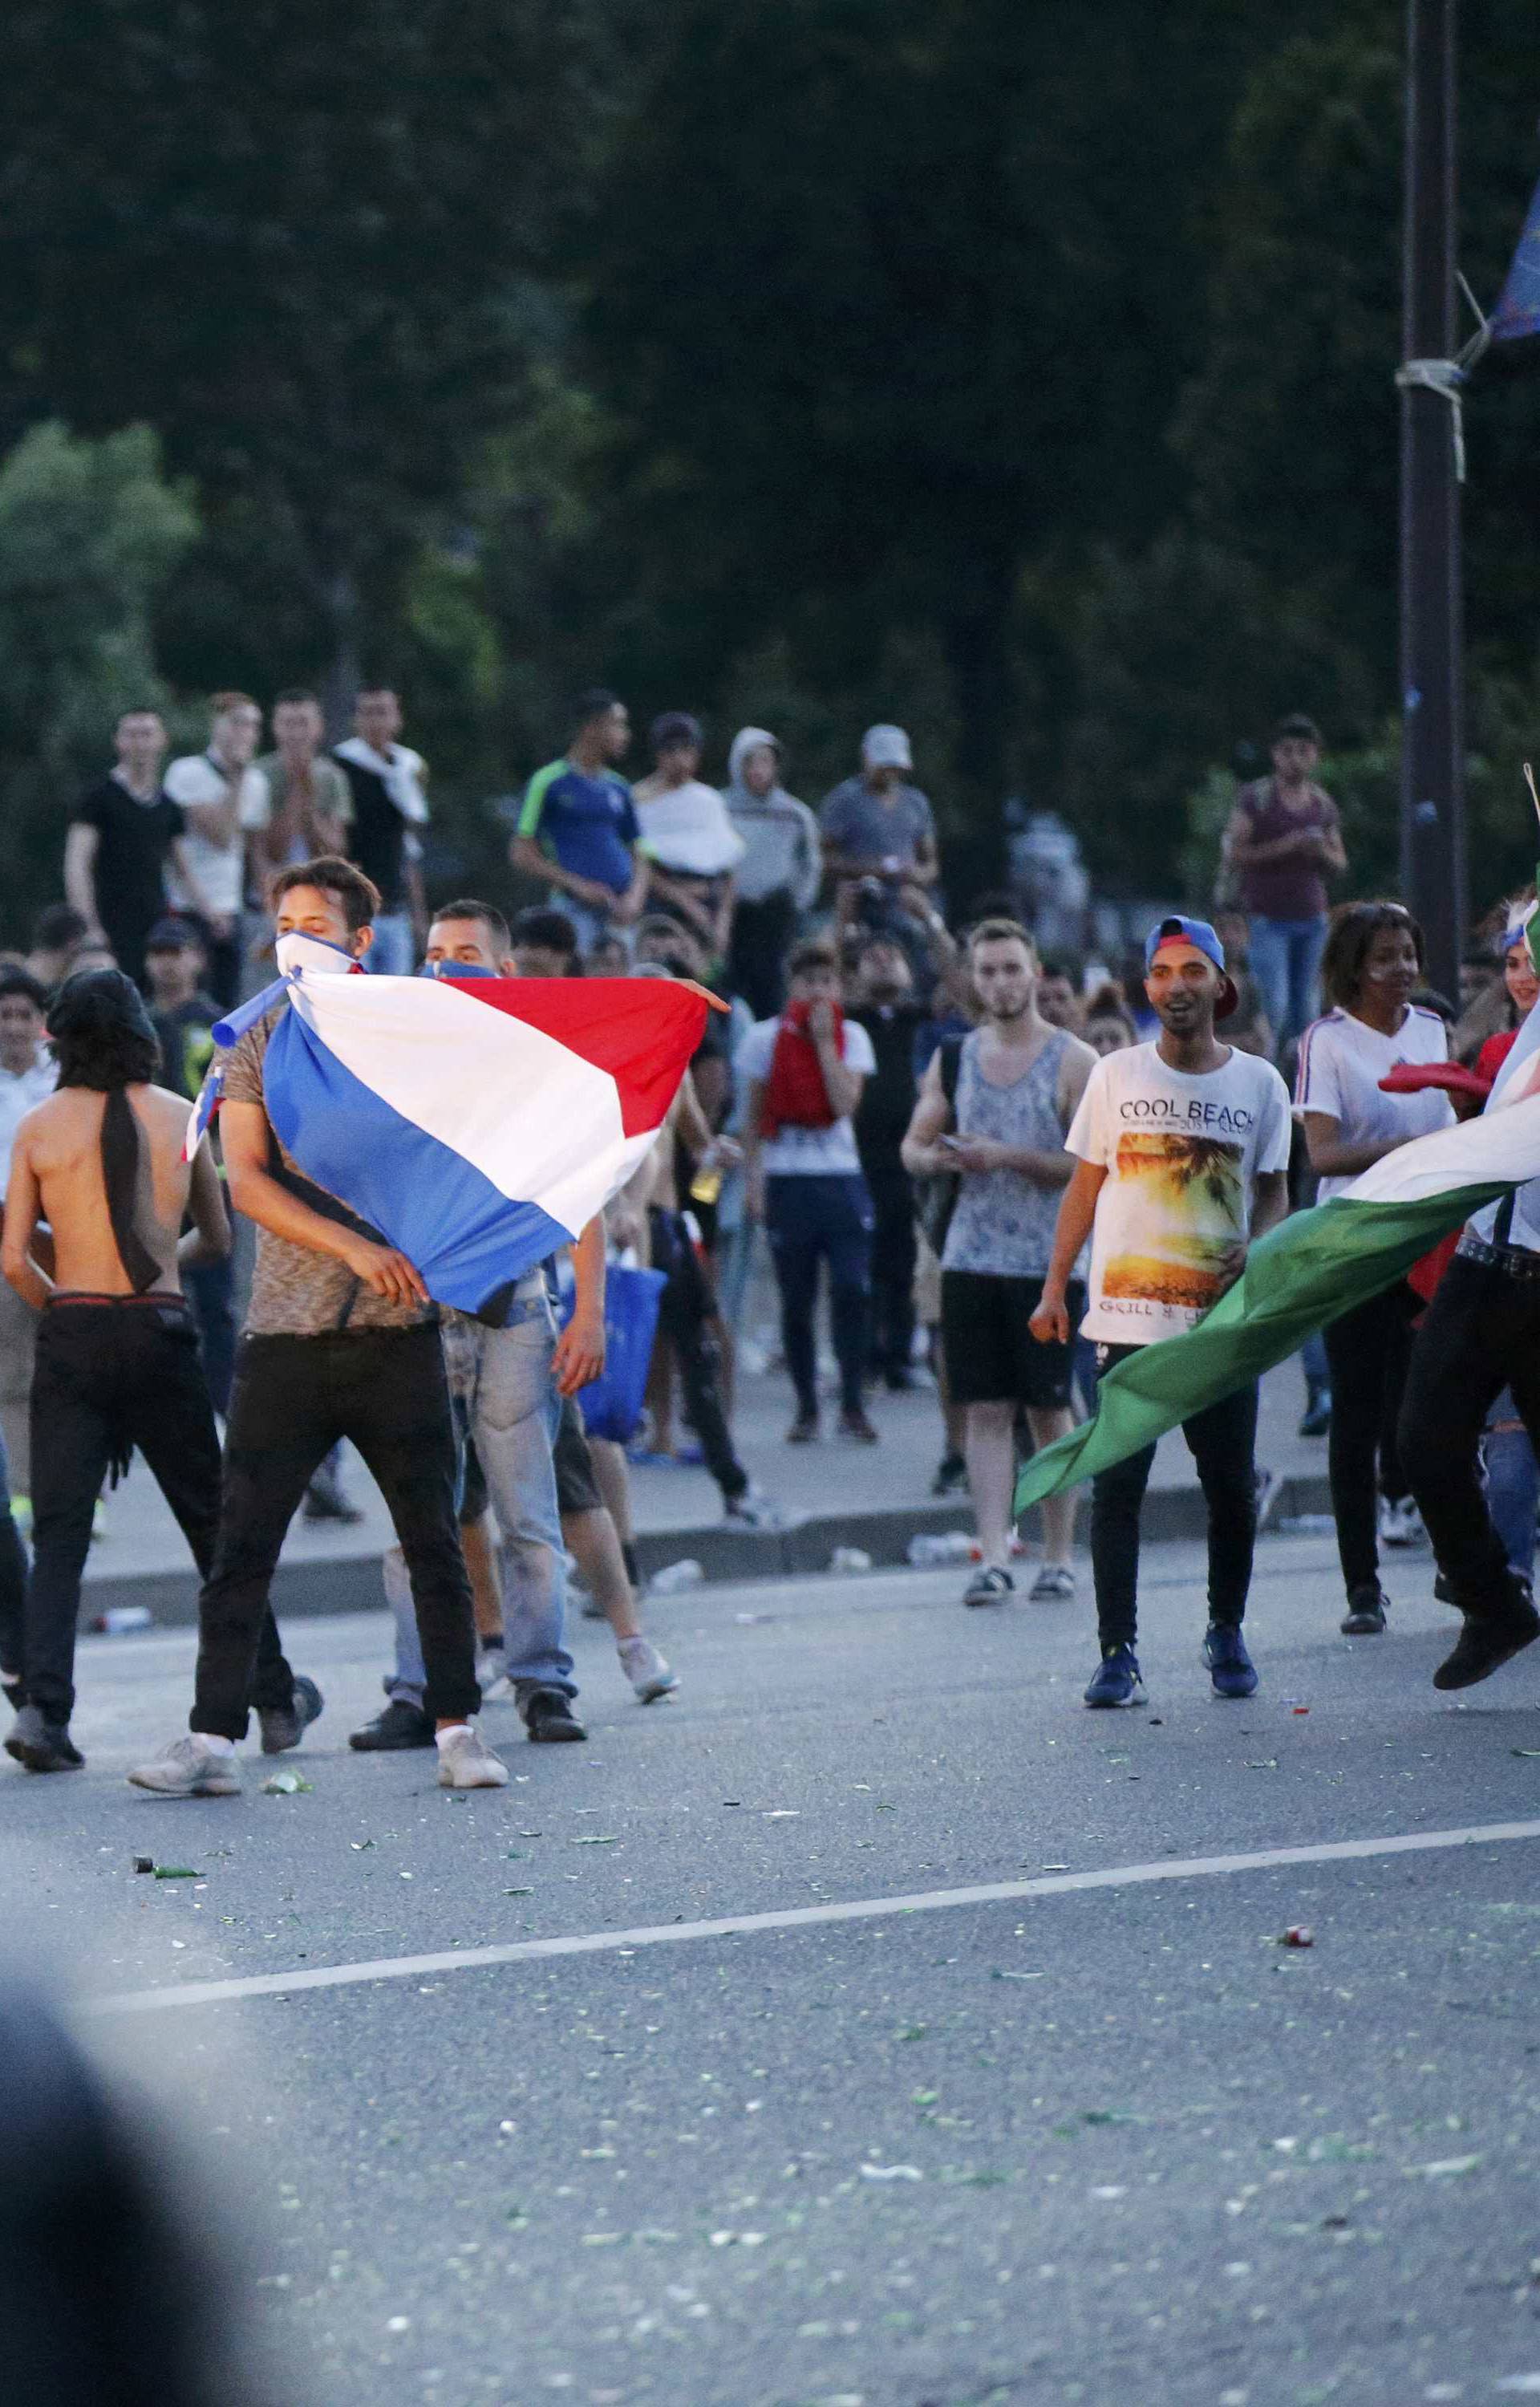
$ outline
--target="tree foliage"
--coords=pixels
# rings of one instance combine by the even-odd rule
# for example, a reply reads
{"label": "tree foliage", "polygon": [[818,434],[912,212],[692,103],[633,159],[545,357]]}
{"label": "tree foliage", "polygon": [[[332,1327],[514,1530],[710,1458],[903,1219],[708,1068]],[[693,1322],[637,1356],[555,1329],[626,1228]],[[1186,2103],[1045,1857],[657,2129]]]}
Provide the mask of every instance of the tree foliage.
{"label": "tree foliage", "polygon": [[[722,750],[740,719],[773,723],[789,738],[794,784],[815,797],[849,762],[866,720],[896,717],[912,728],[960,883],[991,883],[1007,791],[1061,808],[1077,827],[1100,877],[1153,892],[1191,874],[1188,798],[1221,787],[1237,739],[1303,705],[1324,723],[1350,789],[1364,876],[1393,861],[1401,0],[103,0],[88,37],[58,0],[19,0],[0,22],[9,136],[0,167],[0,447],[45,437],[58,511],[126,428],[151,429],[198,526],[126,600],[122,643],[185,693],[329,678],[335,697],[362,662],[405,690],[448,826],[445,875],[495,875],[501,829],[483,806],[557,747],[568,694],[597,677],[621,685],[641,715],[680,703],[704,711]],[[1504,793],[1539,697],[1532,599],[1540,545],[1533,366],[1494,354],[1467,405],[1475,883],[1510,856]],[[1495,293],[1535,170],[1528,0],[1465,15],[1462,42],[1463,264],[1484,296]],[[72,724],[98,724],[110,680],[65,643],[50,691]],[[42,791],[55,704],[31,710],[9,793]],[[50,681],[26,644],[6,675]],[[188,510],[138,451],[148,479],[173,513]],[[83,619],[98,610],[94,571],[81,579]]]}
{"label": "tree foliage", "polygon": [[31,428],[0,466],[0,790],[5,793],[9,896],[28,900],[27,865],[58,859],[63,840],[64,806],[94,760],[118,713],[135,705],[163,705],[166,696],[155,664],[152,602],[196,537],[197,519],[186,494],[165,481],[156,436],[141,426],[95,441],[72,437],[56,421]]}

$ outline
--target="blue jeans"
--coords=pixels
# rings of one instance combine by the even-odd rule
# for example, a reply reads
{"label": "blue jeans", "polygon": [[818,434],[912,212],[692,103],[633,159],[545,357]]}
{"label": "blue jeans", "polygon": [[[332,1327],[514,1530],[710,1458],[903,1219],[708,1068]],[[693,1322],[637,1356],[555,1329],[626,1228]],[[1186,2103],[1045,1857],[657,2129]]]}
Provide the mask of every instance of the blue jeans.
{"label": "blue jeans", "polygon": [[580,952],[585,958],[601,942],[617,936],[629,953],[633,939],[633,929],[614,924],[608,910],[583,904],[558,888],[547,893],[547,906],[568,919],[575,930]]}
{"label": "blue jeans", "polygon": [[[503,1538],[505,1669],[521,1699],[535,1687],[550,1687],[575,1697],[572,1657],[563,1645],[565,1618],[565,1563],[552,1450],[560,1406],[550,1371],[556,1331],[543,1286],[516,1299],[509,1325],[497,1330],[458,1316],[447,1317],[442,1333],[451,1393],[473,1441]],[[387,1689],[391,1698],[422,1707],[425,1676],[409,1586],[389,1555],[386,1558],[386,1588],[396,1623],[396,1665]]]}
{"label": "blue jeans", "polygon": [[400,910],[380,915],[374,923],[374,941],[364,959],[364,968],[377,975],[410,976],[416,966],[416,938],[410,912]]}
{"label": "blue jeans", "polygon": [[1492,1408],[1483,1446],[1489,1512],[1510,1565],[1527,1580],[1533,1579],[1535,1551],[1537,1505],[1540,1502],[1540,1466],[1510,1389],[1505,1388]]}
{"label": "blue jeans", "polygon": [[813,1419],[817,1415],[815,1317],[820,1260],[828,1261],[832,1342],[840,1371],[842,1411],[853,1414],[862,1410],[873,1221],[870,1196],[859,1173],[842,1174],[771,1174],[767,1180],[766,1226],[781,1296],[784,1352],[801,1416]]}
{"label": "blue jeans", "polygon": [[1275,1053],[1280,1054],[1289,1039],[1298,1037],[1321,1011],[1319,971],[1327,931],[1326,917],[1285,920],[1256,914],[1250,920],[1250,963],[1261,988],[1273,1035]]}

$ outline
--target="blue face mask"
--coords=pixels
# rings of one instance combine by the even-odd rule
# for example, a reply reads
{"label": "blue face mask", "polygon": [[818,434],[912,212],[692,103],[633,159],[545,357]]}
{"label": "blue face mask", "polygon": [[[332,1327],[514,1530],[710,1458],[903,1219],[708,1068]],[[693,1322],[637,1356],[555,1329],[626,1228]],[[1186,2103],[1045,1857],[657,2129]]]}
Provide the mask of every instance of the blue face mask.
{"label": "blue face mask", "polygon": [[424,963],[417,972],[418,976],[460,980],[464,979],[493,978],[498,975],[495,971],[479,965],[444,961],[433,963]]}

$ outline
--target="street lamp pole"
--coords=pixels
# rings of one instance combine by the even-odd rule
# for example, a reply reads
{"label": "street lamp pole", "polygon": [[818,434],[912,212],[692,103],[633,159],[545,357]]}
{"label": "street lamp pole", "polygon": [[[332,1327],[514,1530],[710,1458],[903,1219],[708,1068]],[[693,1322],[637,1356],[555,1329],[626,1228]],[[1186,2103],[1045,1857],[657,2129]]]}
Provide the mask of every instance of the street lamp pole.
{"label": "street lamp pole", "polygon": [[1403,893],[1425,930],[1432,983],[1455,1001],[1466,919],[1466,873],[1463,795],[1462,622],[1458,415],[1456,406],[1435,381],[1420,379],[1417,367],[1450,362],[1455,340],[1456,0],[1407,0],[1404,256],[1404,340],[1400,434],[1400,663],[1402,696],[1401,869]]}

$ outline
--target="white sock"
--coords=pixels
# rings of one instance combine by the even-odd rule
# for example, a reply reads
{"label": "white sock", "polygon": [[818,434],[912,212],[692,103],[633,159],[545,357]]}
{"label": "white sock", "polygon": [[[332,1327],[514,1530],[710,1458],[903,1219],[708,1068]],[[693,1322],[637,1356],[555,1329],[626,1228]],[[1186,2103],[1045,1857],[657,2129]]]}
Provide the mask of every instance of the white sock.
{"label": "white sock", "polygon": [[435,1731],[435,1744],[442,1751],[451,1743],[471,1732],[473,1726],[469,1720],[450,1724]]}
{"label": "white sock", "polygon": [[225,1736],[199,1731],[191,1732],[200,1745],[210,1753],[221,1757],[233,1757],[235,1750],[235,1743]]}

